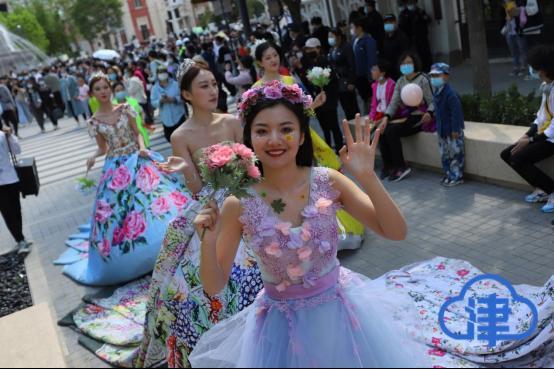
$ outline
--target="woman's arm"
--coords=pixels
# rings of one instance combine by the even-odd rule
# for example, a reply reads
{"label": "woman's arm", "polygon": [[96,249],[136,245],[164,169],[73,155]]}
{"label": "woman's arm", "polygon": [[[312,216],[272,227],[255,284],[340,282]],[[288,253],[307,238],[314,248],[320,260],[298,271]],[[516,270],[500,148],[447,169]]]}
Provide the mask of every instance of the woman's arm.
{"label": "woman's arm", "polygon": [[102,156],[106,154],[107,153],[109,148],[107,143],[103,136],[98,133],[95,136],[98,148],[94,155],[87,160],[87,171],[89,171],[94,165],[97,158]]}
{"label": "woman's arm", "polygon": [[138,129],[135,115],[131,113],[132,109],[132,107],[128,106],[127,109],[129,109],[128,111],[123,113],[128,115],[128,122],[133,133],[139,145],[139,151],[143,157],[144,156],[147,155],[147,149],[144,140],[143,136],[140,133]]}
{"label": "woman's arm", "polygon": [[226,81],[230,84],[240,87],[253,83],[252,79],[249,73],[248,72],[246,73],[242,72],[237,76],[236,77],[229,71],[228,70],[225,74]]}
{"label": "woman's arm", "polygon": [[173,151],[173,155],[183,159],[184,163],[184,167],[181,171],[185,178],[187,188],[193,193],[196,194],[200,192],[204,185],[202,181],[192,157],[189,151],[185,133],[178,130],[171,136],[171,143]]}
{"label": "woman's arm", "polygon": [[213,296],[217,294],[224,288],[228,281],[232,270],[232,266],[238,250],[242,234],[242,226],[239,220],[241,212],[240,201],[234,197],[229,197],[225,202],[220,214],[215,204],[211,204],[211,206],[200,213],[194,222],[200,235],[205,231],[201,249],[201,253],[200,276],[204,290],[208,295]]}
{"label": "woman's arm", "polygon": [[151,96],[151,102],[152,106],[156,109],[160,108],[161,98],[159,89],[156,84],[152,89]]}

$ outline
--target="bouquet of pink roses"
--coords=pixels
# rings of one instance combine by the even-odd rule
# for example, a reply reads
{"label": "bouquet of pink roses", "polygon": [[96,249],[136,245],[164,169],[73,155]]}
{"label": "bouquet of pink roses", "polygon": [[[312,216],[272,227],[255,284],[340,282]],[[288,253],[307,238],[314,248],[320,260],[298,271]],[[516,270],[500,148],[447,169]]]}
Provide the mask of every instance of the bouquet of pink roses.
{"label": "bouquet of pink roses", "polygon": [[200,174],[205,184],[209,185],[212,189],[212,193],[206,202],[213,200],[216,192],[220,190],[225,190],[227,194],[242,198],[249,196],[247,188],[261,180],[261,173],[259,169],[256,165],[257,159],[252,150],[245,146],[237,143],[224,142],[210,147],[203,150],[203,156],[199,164]]}

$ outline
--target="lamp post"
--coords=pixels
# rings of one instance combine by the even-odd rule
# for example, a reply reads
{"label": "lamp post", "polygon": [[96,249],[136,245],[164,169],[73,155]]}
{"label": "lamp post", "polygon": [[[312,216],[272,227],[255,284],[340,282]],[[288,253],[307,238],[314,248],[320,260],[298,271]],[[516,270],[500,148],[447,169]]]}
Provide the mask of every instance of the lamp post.
{"label": "lamp post", "polygon": [[283,44],[283,40],[280,23],[281,20],[283,15],[283,6],[281,0],[267,0],[268,10],[269,8],[269,13],[274,22],[277,26],[280,42],[281,46]]}
{"label": "lamp post", "polygon": [[252,30],[250,22],[250,16],[248,12],[247,0],[239,0],[239,7],[243,25],[243,30],[248,38],[252,33]]}

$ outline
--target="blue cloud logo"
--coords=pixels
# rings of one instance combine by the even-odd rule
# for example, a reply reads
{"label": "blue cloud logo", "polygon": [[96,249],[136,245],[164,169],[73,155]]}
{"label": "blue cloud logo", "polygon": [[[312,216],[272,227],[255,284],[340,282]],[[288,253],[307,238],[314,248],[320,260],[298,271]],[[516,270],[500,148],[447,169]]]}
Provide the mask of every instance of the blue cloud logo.
{"label": "blue cloud logo", "polygon": [[[513,286],[505,279],[497,275],[489,274],[479,276],[474,278],[467,283],[461,291],[460,295],[447,301],[441,308],[439,314],[439,323],[444,333],[451,338],[458,340],[466,340],[471,341],[476,339],[488,342],[489,347],[495,347],[498,341],[510,341],[523,340],[528,338],[536,331],[538,324],[538,310],[534,303],[530,300],[519,295]],[[467,328],[467,333],[461,333],[453,332],[447,327],[446,322],[445,315],[450,306],[458,302],[462,302],[466,301],[466,296],[469,290],[476,284],[484,280],[493,280],[503,285],[510,292],[511,298],[500,297],[496,294],[490,294],[487,296],[469,298],[468,305],[464,310],[469,313],[469,318]],[[532,320],[529,329],[523,333],[509,333],[510,328],[508,324],[512,313],[510,307],[517,303],[521,303],[528,306],[532,314]]]}

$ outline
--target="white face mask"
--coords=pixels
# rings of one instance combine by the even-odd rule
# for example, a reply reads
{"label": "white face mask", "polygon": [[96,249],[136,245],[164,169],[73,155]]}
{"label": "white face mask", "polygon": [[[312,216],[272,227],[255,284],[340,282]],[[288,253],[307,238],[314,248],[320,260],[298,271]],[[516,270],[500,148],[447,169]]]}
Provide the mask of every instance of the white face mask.
{"label": "white face mask", "polygon": [[161,73],[163,74],[159,74],[158,79],[159,77],[159,80],[163,82],[168,80],[169,76],[167,73]]}

